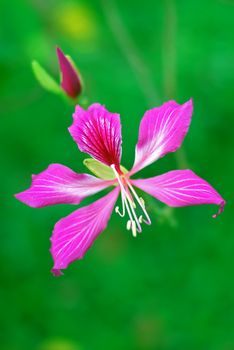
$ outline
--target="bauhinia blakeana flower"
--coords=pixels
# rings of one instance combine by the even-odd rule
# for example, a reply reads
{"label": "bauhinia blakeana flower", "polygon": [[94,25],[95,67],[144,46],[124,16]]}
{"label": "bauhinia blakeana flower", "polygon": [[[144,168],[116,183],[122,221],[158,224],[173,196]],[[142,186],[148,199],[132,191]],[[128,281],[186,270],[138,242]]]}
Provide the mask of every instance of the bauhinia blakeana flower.
{"label": "bauhinia blakeana flower", "polygon": [[64,94],[72,99],[76,99],[81,95],[83,86],[81,75],[70,56],[64,54],[61,49],[57,47],[56,49],[60,71],[61,80],[60,85],[51,76],[37,61],[32,61],[32,67],[35,75],[40,84],[47,90],[56,94]]}
{"label": "bauhinia blakeana flower", "polygon": [[[71,214],[57,222],[54,228],[51,240],[51,251],[54,262],[52,271],[54,275],[58,275],[72,262],[83,257],[85,253],[97,237],[106,227],[114,207],[117,214],[126,220],[126,228],[135,236],[142,231],[143,223],[150,226],[151,222],[144,199],[137,194],[137,188],[143,190],[162,202],[172,207],[178,207],[202,204],[215,204],[220,207],[215,217],[224,210],[225,201],[211,185],[190,170],[174,170],[161,175],[146,179],[132,180],[131,176],[143,168],[170,152],[176,151],[181,145],[189,127],[193,110],[192,99],[181,105],[173,101],[168,102],[145,113],[140,124],[138,141],[136,146],[134,166],[128,172],[121,164],[121,146],[122,142],[120,118],[119,114],[111,113],[102,105],[95,103],[86,110],[77,105],[73,116],[74,120],[69,130],[78,147],[81,151],[89,154],[93,158],[85,160],[86,165],[96,176],[85,174],[78,174],[61,164],[52,164],[45,171],[33,176],[31,188],[16,195],[19,200],[32,207],[42,207],[61,203],[78,204],[85,198],[104,189],[110,187],[114,188],[107,195],[87,206],[78,209]],[[121,206],[114,206],[120,193]]]}

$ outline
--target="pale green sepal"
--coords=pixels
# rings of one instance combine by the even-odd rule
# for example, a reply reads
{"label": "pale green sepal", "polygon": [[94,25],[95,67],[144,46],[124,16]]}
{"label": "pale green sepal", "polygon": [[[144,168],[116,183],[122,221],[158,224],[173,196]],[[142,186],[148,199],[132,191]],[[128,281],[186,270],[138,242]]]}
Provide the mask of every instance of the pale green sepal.
{"label": "pale green sepal", "polygon": [[124,166],[120,165],[120,168],[123,173],[126,174],[129,172]]}
{"label": "pale green sepal", "polygon": [[[112,169],[108,166],[94,159],[90,158],[83,160],[83,164],[93,173],[98,177],[104,180],[110,180],[115,179],[115,176]],[[128,170],[122,166],[119,167],[124,174],[128,172]]]}
{"label": "pale green sepal", "polygon": [[36,60],[32,61],[32,69],[36,78],[42,87],[47,90],[53,93],[57,94],[61,94],[62,90],[60,86],[45,70]]}

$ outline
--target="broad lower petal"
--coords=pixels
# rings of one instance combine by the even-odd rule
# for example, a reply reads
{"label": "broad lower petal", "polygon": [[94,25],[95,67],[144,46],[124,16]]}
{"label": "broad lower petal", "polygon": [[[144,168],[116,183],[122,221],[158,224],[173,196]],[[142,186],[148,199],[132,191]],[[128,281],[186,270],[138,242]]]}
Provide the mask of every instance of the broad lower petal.
{"label": "broad lower petal", "polygon": [[78,105],[73,116],[73,123],[69,130],[74,140],[81,151],[87,153],[97,160],[109,166],[113,164],[118,168],[120,164],[122,139],[121,134],[121,127],[119,114],[111,113],[105,109],[105,107],[97,103],[95,103],[89,107],[87,111],[83,109]]}
{"label": "broad lower petal", "polygon": [[31,187],[25,191],[15,195],[16,198],[29,206],[37,208],[57,204],[78,204],[86,197],[96,193],[111,185],[111,182],[102,180],[87,174],[78,174],[67,167],[59,164],[51,164],[46,170],[37,175],[33,175]]}
{"label": "broad lower petal", "polygon": [[75,260],[82,259],[85,253],[91,246],[97,237],[106,227],[119,193],[119,188],[116,188],[106,196],[87,206],[77,210],[68,216],[62,219],[55,225],[51,241],[52,244],[51,251],[54,262],[52,273],[56,276],[61,274],[60,270],[67,268],[68,265]]}
{"label": "broad lower petal", "polygon": [[190,170],[177,170],[168,172],[162,175],[146,179],[134,180],[131,181],[134,185],[166,204],[172,207],[176,207],[205,204],[215,204],[220,206],[218,213],[212,217],[215,217],[222,212],[225,204],[224,200],[214,188],[207,182]]}
{"label": "broad lower petal", "polygon": [[174,152],[180,147],[189,127],[191,119],[193,108],[192,100],[191,99],[185,103],[180,105],[173,101],[166,102],[162,106],[151,109],[145,113],[140,124],[138,142],[135,151],[135,161],[131,174],[135,173],[170,152]]}

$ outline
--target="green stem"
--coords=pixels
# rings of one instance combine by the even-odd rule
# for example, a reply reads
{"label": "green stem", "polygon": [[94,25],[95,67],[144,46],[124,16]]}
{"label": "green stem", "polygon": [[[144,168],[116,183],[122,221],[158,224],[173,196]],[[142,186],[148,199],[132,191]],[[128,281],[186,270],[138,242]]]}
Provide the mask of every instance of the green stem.
{"label": "green stem", "polygon": [[104,14],[111,30],[123,54],[126,58],[138,82],[140,90],[141,90],[147,102],[150,107],[154,106],[159,100],[159,96],[155,88],[153,80],[152,80],[150,71],[141,54],[130,35],[122,20],[114,0],[101,0]]}
{"label": "green stem", "polygon": [[176,12],[174,0],[164,0],[165,11],[164,12],[164,24],[163,45],[162,49],[163,59],[163,71],[164,77],[163,81],[165,98],[168,99],[175,98],[176,90],[176,49],[175,45],[176,41],[176,27],[177,29],[176,20]]}
{"label": "green stem", "polygon": [[[166,99],[170,99],[175,98],[177,90],[176,67],[176,44],[177,24],[176,5],[175,0],[164,0],[165,8],[164,26],[163,49],[163,61],[164,83],[164,94]],[[177,163],[178,168],[183,169],[188,167],[188,163],[185,152],[181,147],[175,154],[175,158]]]}

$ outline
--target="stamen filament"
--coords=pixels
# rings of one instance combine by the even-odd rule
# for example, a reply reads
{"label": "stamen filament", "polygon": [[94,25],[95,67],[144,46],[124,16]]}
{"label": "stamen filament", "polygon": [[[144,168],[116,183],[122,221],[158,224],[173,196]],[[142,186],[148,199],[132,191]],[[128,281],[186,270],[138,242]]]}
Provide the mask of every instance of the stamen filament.
{"label": "stamen filament", "polygon": [[[144,222],[149,225],[151,222],[148,214],[145,208],[145,205],[143,199],[138,197],[133,187],[127,179],[127,178],[120,176],[116,169],[114,164],[112,164],[111,167],[112,168],[120,187],[121,191],[122,209],[122,214],[120,211],[118,205],[115,209],[116,213],[117,213],[122,217],[124,217],[127,210],[129,218],[126,226],[127,230],[132,230],[133,237],[137,237],[137,232],[142,232],[141,224]],[[138,217],[135,211],[136,205],[134,201],[134,196],[144,213],[146,221],[141,214],[138,219]],[[129,187],[131,191],[127,188]]]}
{"label": "stamen filament", "polygon": [[[134,221],[130,210],[129,207],[129,204],[131,208],[133,213],[134,209],[132,207],[131,204],[131,198],[130,200],[128,194],[126,191],[121,181],[118,173],[116,170],[114,165],[111,165],[112,168],[115,174],[120,186],[121,190],[121,194],[123,202],[122,201],[124,209],[126,205],[126,208],[130,219],[132,231],[133,235],[136,235],[136,225],[134,225]],[[141,226],[138,223],[139,227]],[[129,202],[129,203],[128,205],[128,200]]]}
{"label": "stamen filament", "polygon": [[126,181],[134,196],[141,207],[145,215],[147,220],[143,220],[146,224],[151,225],[151,221],[149,216],[145,208],[144,202],[142,198],[139,198],[133,187],[127,179]]}
{"label": "stamen filament", "polygon": [[[128,196],[127,199],[129,203],[131,210],[135,220],[135,222],[137,225],[137,230],[139,233],[143,231],[142,230],[136,214],[134,208],[132,204],[132,202],[129,198]],[[133,231],[133,226],[132,229]],[[127,207],[128,209],[128,206]]]}
{"label": "stamen filament", "polygon": [[126,216],[125,215],[125,204],[122,191],[121,190],[121,195],[122,205],[122,209],[123,211],[122,214],[119,210],[119,208],[118,205],[115,209],[116,213],[117,213],[122,217]]}

